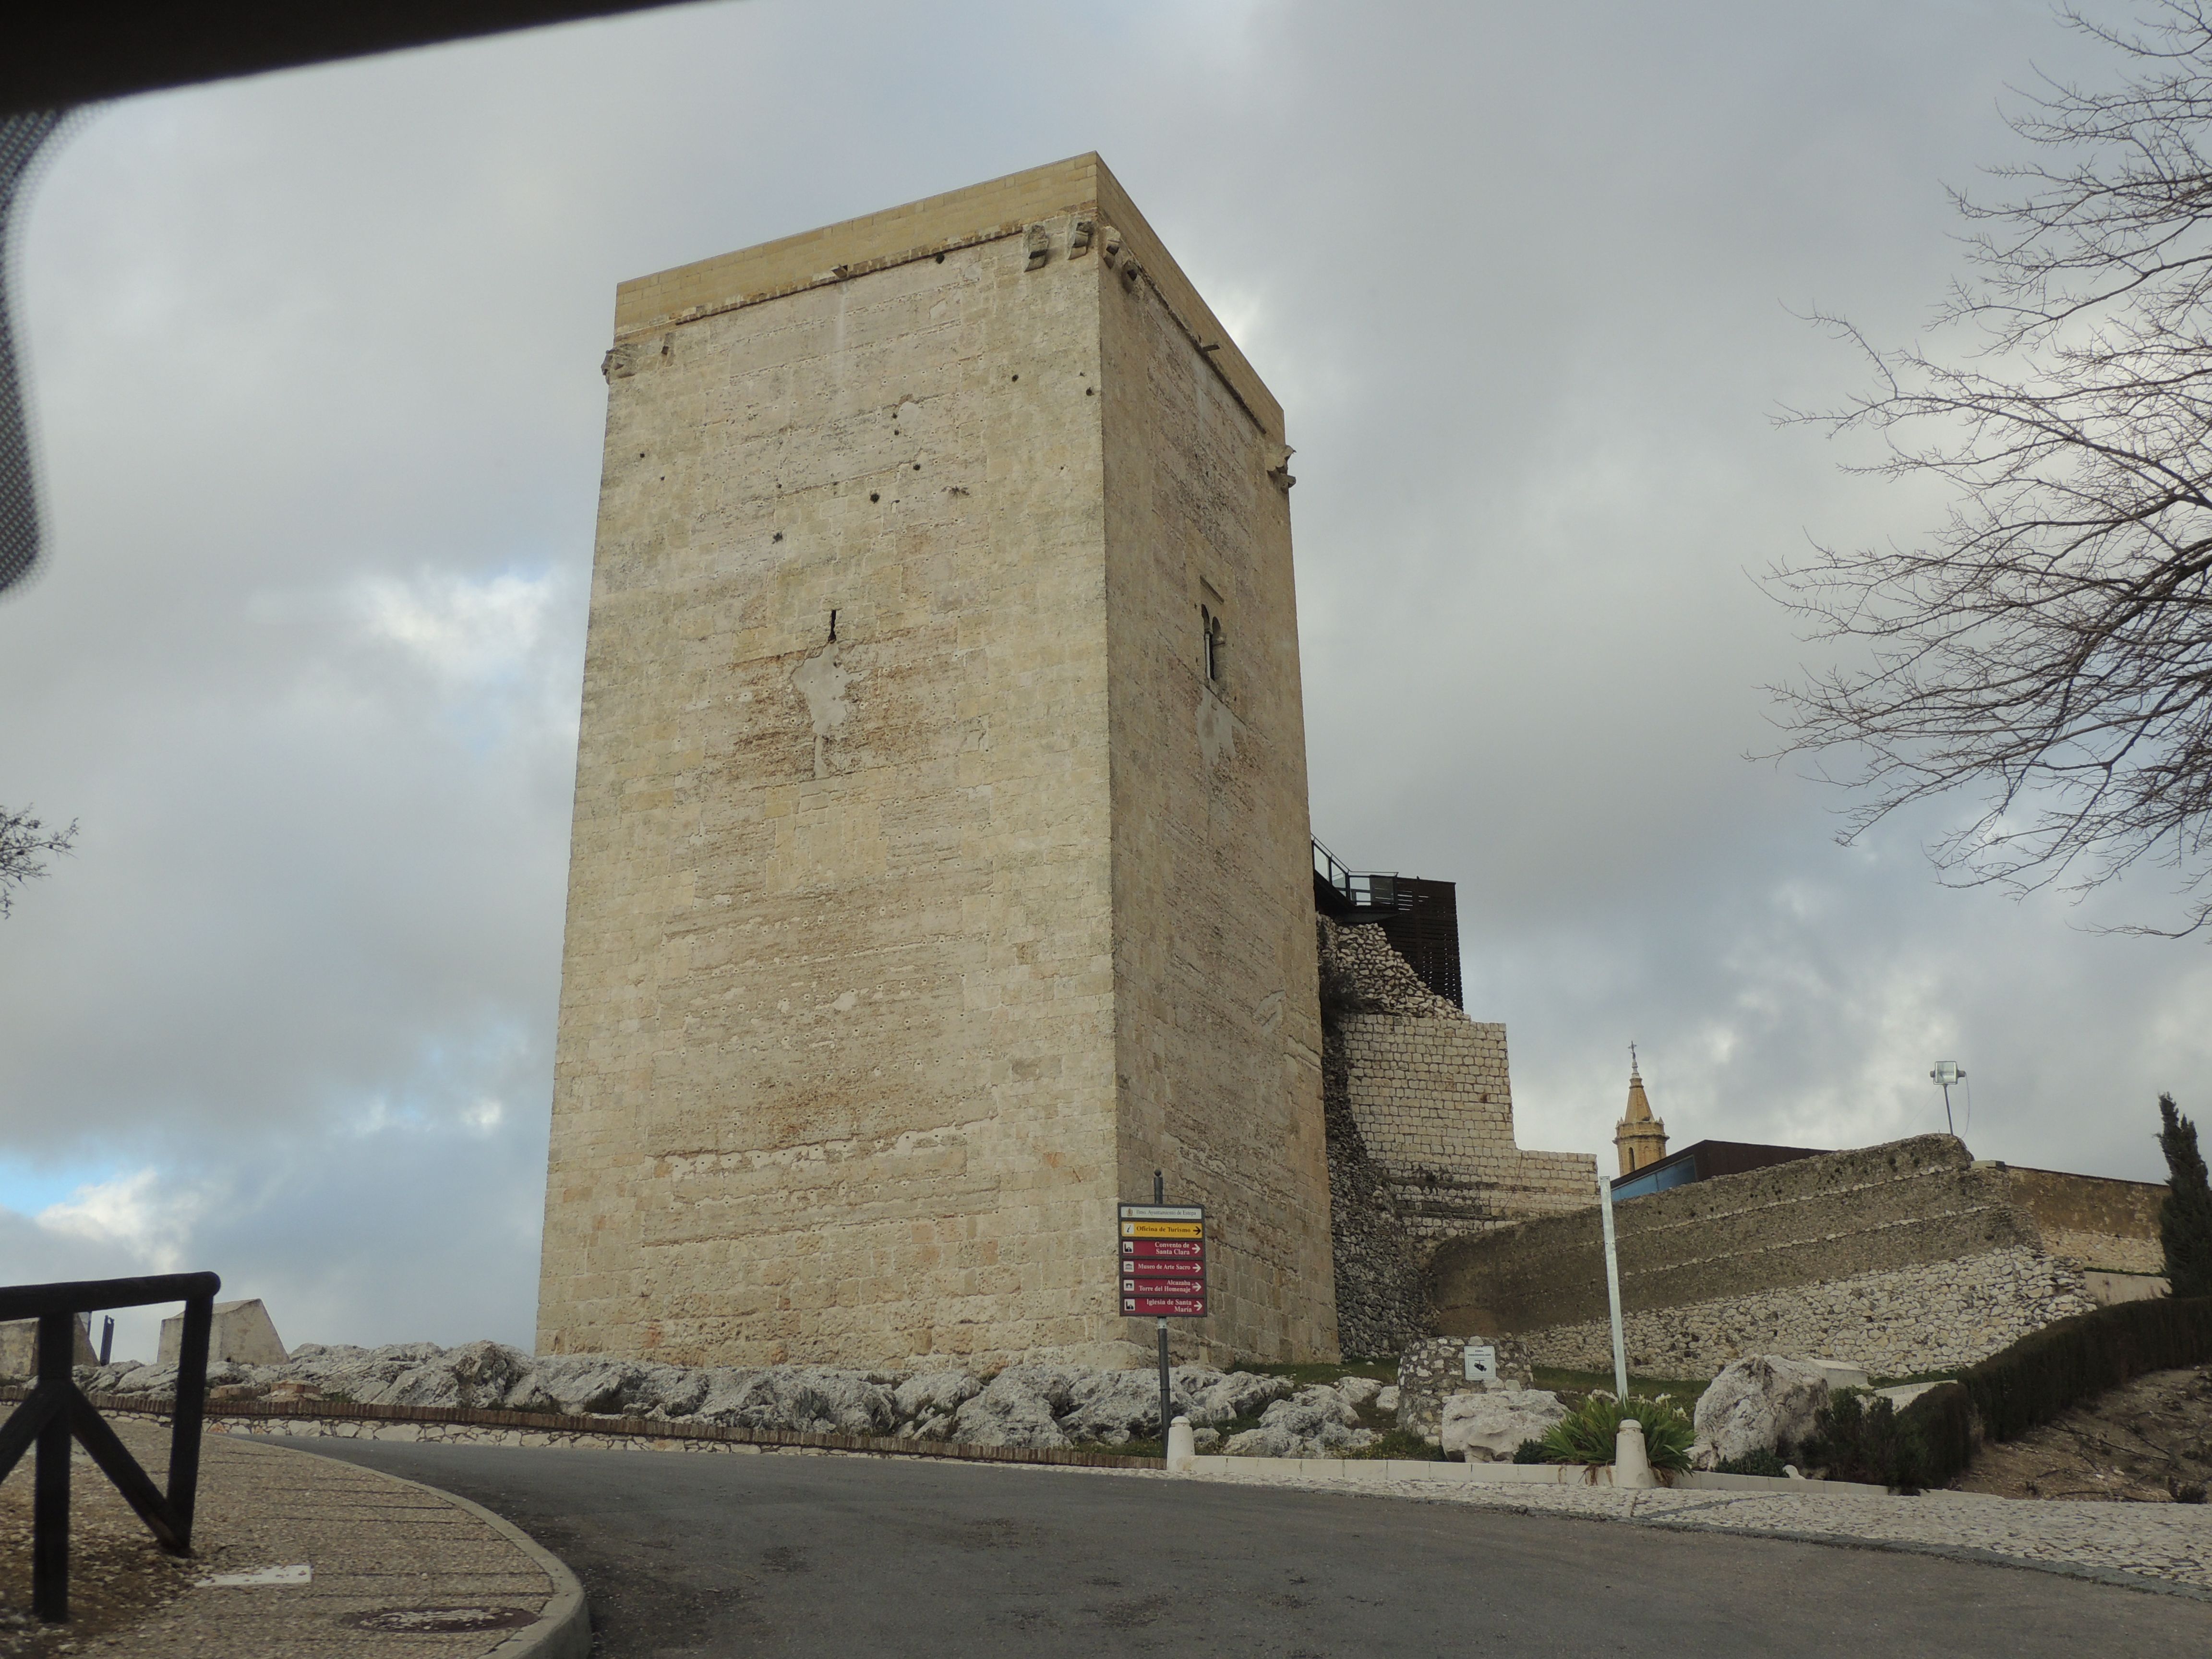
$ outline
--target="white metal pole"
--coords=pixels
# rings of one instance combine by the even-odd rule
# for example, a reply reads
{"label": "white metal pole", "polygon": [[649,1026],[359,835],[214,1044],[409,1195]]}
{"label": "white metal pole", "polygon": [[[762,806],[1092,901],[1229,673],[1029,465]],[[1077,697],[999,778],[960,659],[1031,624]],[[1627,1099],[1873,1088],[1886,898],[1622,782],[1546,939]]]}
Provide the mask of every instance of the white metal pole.
{"label": "white metal pole", "polygon": [[1628,1396],[1628,1376],[1626,1368],[1611,1182],[1601,1173],[1598,1182],[1600,1194],[1606,1276],[1609,1305],[1613,1357],[1618,1397],[1625,1401]]}

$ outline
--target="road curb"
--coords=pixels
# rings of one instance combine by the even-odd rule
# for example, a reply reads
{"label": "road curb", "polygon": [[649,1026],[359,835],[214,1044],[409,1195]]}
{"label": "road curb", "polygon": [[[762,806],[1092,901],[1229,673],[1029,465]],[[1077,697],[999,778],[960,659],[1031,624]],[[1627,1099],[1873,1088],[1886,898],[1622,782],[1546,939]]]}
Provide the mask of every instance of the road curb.
{"label": "road curb", "polygon": [[516,1525],[473,1501],[447,1491],[378,1469],[369,1470],[385,1480],[422,1492],[476,1516],[528,1556],[551,1579],[556,1589],[535,1623],[511,1637],[485,1656],[485,1659],[588,1659],[592,1642],[586,1593],[568,1565]]}

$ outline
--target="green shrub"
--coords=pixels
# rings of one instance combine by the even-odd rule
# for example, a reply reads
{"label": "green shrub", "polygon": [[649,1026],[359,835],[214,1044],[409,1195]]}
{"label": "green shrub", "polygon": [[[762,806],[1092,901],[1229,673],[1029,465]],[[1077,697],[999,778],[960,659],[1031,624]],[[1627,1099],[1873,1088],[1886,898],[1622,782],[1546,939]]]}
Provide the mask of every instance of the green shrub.
{"label": "green shrub", "polygon": [[2158,1137],[2169,1171],[2168,1194],[2161,1205],[2160,1228],[2166,1273],[2172,1297],[2185,1298],[2212,1296],[2212,1184],[2208,1184],[2207,1164],[2199,1149],[2197,1128],[2189,1118],[2180,1115],[2171,1094],[2161,1094],[2159,1102],[2163,1126]]}
{"label": "green shrub", "polygon": [[1834,1389],[1817,1416],[1814,1429],[1801,1450],[1807,1462],[1822,1468],[1830,1479],[1911,1489],[1920,1484],[1891,1400],[1845,1389]]}
{"label": "green shrub", "polygon": [[1945,1382],[1927,1390],[1895,1414],[1906,1449],[1908,1484],[1923,1487],[1942,1486],[1970,1464],[1974,1449],[1973,1413],[1967,1391],[1958,1383]]}
{"label": "green shrub", "polygon": [[1540,1464],[1549,1462],[1543,1440],[1529,1437],[1521,1442],[1515,1450],[1511,1462],[1516,1464]]}
{"label": "green shrub", "polygon": [[1758,1448],[1741,1457],[1719,1462],[1715,1471],[1721,1474],[1781,1478],[1786,1474],[1784,1461],[1771,1449]]}
{"label": "green shrub", "polygon": [[1546,1462],[1608,1464],[1614,1461],[1619,1426],[1624,1416],[1635,1418],[1644,1427],[1648,1458],[1653,1468],[1686,1470],[1695,1433],[1688,1418],[1657,1400],[1632,1399],[1625,1403],[1606,1395],[1592,1395],[1579,1408],[1550,1427],[1540,1441]]}
{"label": "green shrub", "polygon": [[2006,1441],[2053,1419],[2070,1407],[2150,1371],[2196,1364],[2212,1358],[2212,1297],[2163,1298],[2121,1304],[2054,1322],[1961,1372],[1960,1379],[1989,1438]]}

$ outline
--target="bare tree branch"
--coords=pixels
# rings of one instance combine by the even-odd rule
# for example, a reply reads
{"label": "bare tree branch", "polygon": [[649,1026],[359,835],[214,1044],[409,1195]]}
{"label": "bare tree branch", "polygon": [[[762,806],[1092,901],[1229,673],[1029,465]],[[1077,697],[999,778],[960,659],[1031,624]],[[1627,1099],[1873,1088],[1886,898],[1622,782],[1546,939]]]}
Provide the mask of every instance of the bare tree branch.
{"label": "bare tree branch", "polygon": [[2183,935],[2212,921],[2212,0],[2161,0],[2150,22],[2130,34],[2067,14],[2072,25],[2119,52],[2130,74],[2112,90],[2046,81],[2010,125],[2050,160],[1995,172],[2010,198],[1993,205],[1954,195],[1973,231],[1965,240],[1971,276],[1955,286],[1935,331],[1965,351],[1882,350],[1840,318],[1816,316],[1871,366],[1874,387],[1838,410],[1784,411],[1781,421],[1880,439],[1887,456],[1855,471],[1895,478],[1934,477],[1955,491],[1952,509],[1923,546],[1814,552],[1771,568],[1765,584],[1816,639],[1863,641],[1870,664],[1778,689],[1789,754],[1850,753],[1845,841],[1911,804],[1966,793],[1981,803],[1972,820],[1929,850],[1950,879],[2031,890],[2062,881],[2086,891],[2147,862],[2174,871],[2185,910],[2178,926],[2129,930]]}
{"label": "bare tree branch", "polygon": [[45,854],[70,852],[79,826],[74,822],[58,831],[51,831],[27,809],[16,812],[0,806],[0,919],[8,915],[12,908],[14,889],[46,873]]}

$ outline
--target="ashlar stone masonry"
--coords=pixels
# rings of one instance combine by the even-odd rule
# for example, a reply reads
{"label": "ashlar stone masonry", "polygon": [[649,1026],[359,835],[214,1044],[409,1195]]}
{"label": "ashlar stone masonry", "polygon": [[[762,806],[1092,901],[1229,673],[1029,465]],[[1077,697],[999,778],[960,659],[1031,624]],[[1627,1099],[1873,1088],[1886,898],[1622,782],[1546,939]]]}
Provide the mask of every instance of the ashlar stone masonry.
{"label": "ashlar stone masonry", "polygon": [[539,1311],[538,1349],[717,1364],[1141,1361],[1152,1333],[1117,1314],[1113,1207],[1164,1173],[1172,1197],[1209,1206],[1214,1317],[1176,1335],[1182,1358],[1310,1359],[1335,1354],[1305,769],[1282,410],[1100,161],[1086,156],[634,282],[618,290],[579,758]]}

